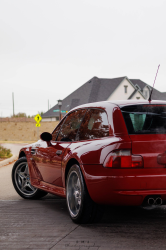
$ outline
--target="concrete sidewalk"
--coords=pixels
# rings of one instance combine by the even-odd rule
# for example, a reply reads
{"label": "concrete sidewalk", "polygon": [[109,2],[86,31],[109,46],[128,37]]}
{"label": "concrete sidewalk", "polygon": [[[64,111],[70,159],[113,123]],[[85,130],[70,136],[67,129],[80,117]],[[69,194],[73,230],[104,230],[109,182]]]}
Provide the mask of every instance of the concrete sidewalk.
{"label": "concrete sidewalk", "polygon": [[6,148],[10,149],[13,155],[17,155],[17,157],[21,148],[28,144],[29,143],[22,142],[24,143],[16,143],[12,142],[14,143],[0,143],[0,145],[1,145]]}

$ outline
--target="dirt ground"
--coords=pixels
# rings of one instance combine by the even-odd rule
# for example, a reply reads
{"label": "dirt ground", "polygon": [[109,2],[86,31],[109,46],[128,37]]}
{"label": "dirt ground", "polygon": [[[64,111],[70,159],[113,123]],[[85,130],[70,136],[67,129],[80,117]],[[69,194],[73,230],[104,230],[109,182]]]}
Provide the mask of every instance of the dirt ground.
{"label": "dirt ground", "polygon": [[36,127],[36,123],[34,122],[0,122],[0,141],[36,141],[38,140],[41,133],[45,132],[49,132],[51,133],[57,125],[58,123],[58,121],[54,122],[41,122],[41,126],[40,127]]}

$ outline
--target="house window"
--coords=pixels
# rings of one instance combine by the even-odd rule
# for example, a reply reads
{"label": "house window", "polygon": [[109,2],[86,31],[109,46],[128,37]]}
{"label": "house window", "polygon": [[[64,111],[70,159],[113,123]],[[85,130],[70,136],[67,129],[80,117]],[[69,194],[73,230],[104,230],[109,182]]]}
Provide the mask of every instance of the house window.
{"label": "house window", "polygon": [[129,86],[125,85],[124,88],[124,92],[127,93],[127,87]]}

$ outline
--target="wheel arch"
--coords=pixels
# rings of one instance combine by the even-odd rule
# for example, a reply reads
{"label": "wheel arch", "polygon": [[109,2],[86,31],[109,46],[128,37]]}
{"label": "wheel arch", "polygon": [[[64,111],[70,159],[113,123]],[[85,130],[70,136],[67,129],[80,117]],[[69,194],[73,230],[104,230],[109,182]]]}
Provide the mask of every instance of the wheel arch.
{"label": "wheel arch", "polygon": [[65,169],[65,185],[66,187],[66,182],[68,173],[71,167],[75,164],[79,165],[80,169],[81,169],[79,162],[74,158],[71,158],[68,162]]}
{"label": "wheel arch", "polygon": [[26,155],[24,151],[21,151],[19,154],[19,158],[24,157],[26,157]]}

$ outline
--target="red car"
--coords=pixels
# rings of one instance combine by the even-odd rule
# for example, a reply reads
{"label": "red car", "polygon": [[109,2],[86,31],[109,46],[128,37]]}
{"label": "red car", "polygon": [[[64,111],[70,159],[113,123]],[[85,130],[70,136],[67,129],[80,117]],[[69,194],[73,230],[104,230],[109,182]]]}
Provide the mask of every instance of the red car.
{"label": "red car", "polygon": [[12,180],[15,188],[19,195],[26,199],[33,199],[40,198],[49,193],[61,196],[66,197],[68,209],[71,218],[74,222],[81,223],[86,223],[93,220],[97,216],[100,204],[121,205],[130,205],[134,206],[145,205],[162,205],[166,200],[166,101],[127,101],[101,102],[82,105],[73,109],[63,118],[55,129],[51,134],[46,132],[41,134],[41,139],[37,142],[22,148],[19,154],[19,158],[13,167],[12,174]]}

